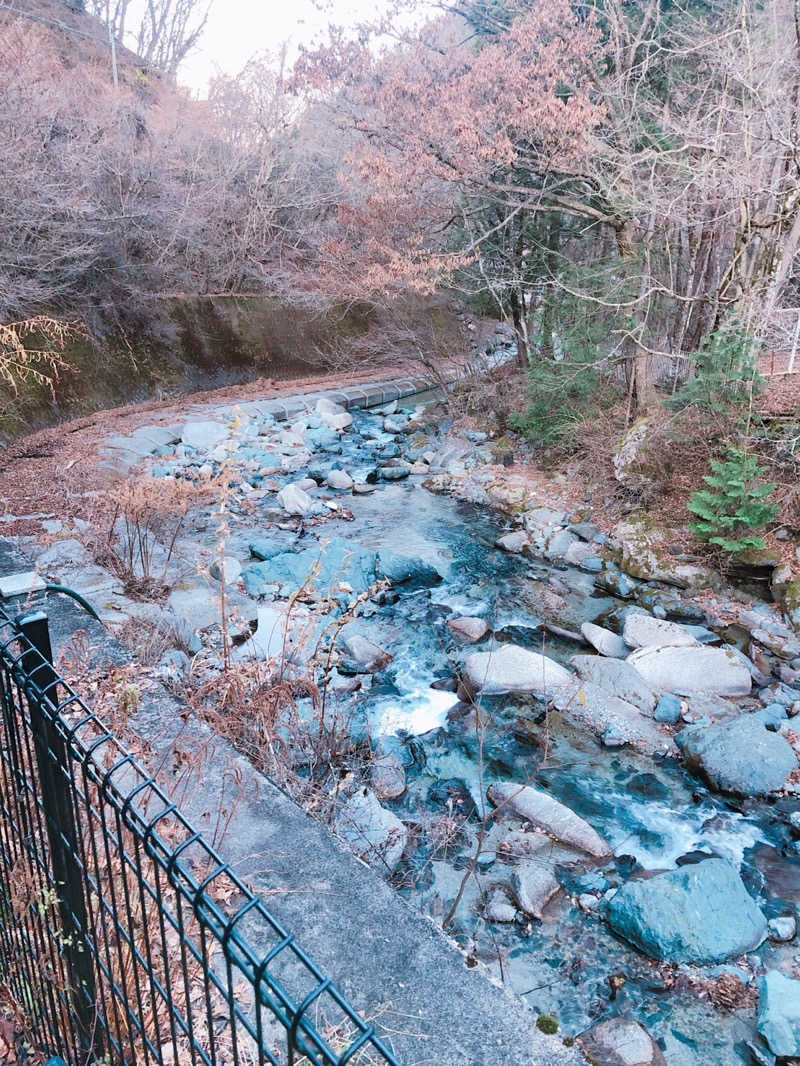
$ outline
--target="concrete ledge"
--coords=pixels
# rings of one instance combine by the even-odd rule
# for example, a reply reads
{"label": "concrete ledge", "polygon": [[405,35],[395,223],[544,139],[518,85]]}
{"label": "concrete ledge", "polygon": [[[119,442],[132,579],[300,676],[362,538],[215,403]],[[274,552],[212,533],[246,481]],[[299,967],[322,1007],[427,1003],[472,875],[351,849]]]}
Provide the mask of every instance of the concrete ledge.
{"label": "concrete ledge", "polygon": [[[230,746],[212,733],[159,685],[148,685],[130,727],[147,741],[150,767],[159,767],[158,779],[168,790],[174,785],[180,806],[201,831],[215,824],[215,811],[232,807],[232,774],[241,781],[241,797],[219,849],[256,891],[266,895],[270,910],[381,1033],[405,1066],[586,1066],[582,1053],[537,1030],[534,1016],[520,999],[489,981],[480,967],[469,970],[462,955],[432,922],[421,916],[372,870],[364,866],[325,827],[311,818]],[[130,661],[126,651],[73,602],[57,595],[45,599],[56,654],[79,628],[88,632],[98,663],[117,664]],[[15,547],[0,539],[0,575],[31,566]],[[188,772],[177,753],[208,751],[202,765]]]}

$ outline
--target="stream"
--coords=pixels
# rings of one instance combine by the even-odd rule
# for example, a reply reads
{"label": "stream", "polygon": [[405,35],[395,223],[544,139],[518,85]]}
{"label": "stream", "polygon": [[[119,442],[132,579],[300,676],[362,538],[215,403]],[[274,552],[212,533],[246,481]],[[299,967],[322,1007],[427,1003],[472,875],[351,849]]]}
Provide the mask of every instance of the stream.
{"label": "stream", "polygon": [[[334,498],[353,515],[346,523],[330,512],[318,527],[301,518],[277,522],[274,497],[265,497],[263,523],[235,519],[227,551],[244,561],[254,538],[269,535],[279,523],[292,551],[339,537],[372,553],[401,553],[434,566],[442,582],[400,585],[395,596],[376,597],[344,633],[361,635],[389,652],[393,659],[352,697],[379,755],[396,757],[406,773],[403,795],[380,800],[408,829],[408,845],[391,875],[394,885],[414,905],[440,924],[460,890],[463,894],[448,929],[474,965],[478,959],[540,1014],[554,1019],[568,1038],[615,1014],[634,1017],[656,1038],[670,1066],[735,1066],[752,1062],[748,1042],[757,1041],[755,976],[765,968],[794,972],[798,943],[769,940],[746,956],[714,965],[674,965],[652,960],[615,934],[604,919],[604,901],[628,881],[718,855],[734,866],[767,919],[794,914],[800,901],[800,857],[787,828],[787,814],[800,808],[796,797],[739,800],[710,790],[675,757],[643,755],[627,745],[605,744],[578,722],[530,695],[483,696],[483,729],[477,728],[474,707],[460,699],[454,679],[464,655],[514,642],[569,666],[571,657],[594,649],[546,631],[544,621],[575,632],[587,620],[617,631],[636,598],[621,599],[600,588],[591,569],[500,551],[494,544],[510,525],[492,510],[429,491],[416,472],[387,481],[375,469],[412,449],[445,449],[447,424],[417,426],[415,434],[386,431],[384,413],[354,411],[355,423],[333,444],[314,415],[291,428],[296,437],[314,431],[326,444],[313,446],[307,463],[295,462],[291,473],[257,473],[270,446],[275,455],[302,455],[302,446],[276,427],[255,426],[239,443],[232,459],[249,487],[294,483],[310,475],[321,484],[333,466],[347,471],[357,483],[376,482],[372,494],[339,494],[306,483],[312,501]],[[471,875],[489,783],[533,784],[559,800],[592,826],[611,845],[613,856],[594,862],[552,841],[534,857],[556,875],[560,888],[536,919],[517,910],[511,921],[489,920],[487,899],[512,900],[513,860],[501,846],[506,816],[491,824]],[[182,446],[161,449],[155,476],[173,476],[204,457]],[[477,645],[462,644],[446,621],[458,615],[485,619],[491,633]],[[663,592],[670,618],[677,596],[676,589],[635,583],[651,606]],[[740,977],[741,1000],[727,1002],[712,989],[725,975]],[[466,465],[490,462],[488,443],[477,438]],[[736,640],[737,634],[704,632],[703,641]],[[265,602],[281,595],[274,585],[264,588]]]}

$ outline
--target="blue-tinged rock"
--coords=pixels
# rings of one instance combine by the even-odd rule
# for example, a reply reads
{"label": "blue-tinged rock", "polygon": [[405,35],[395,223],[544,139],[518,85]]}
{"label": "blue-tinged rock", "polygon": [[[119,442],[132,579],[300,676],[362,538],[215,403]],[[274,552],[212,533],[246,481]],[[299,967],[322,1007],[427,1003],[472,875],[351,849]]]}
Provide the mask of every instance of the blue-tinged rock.
{"label": "blue-tinged rock", "polygon": [[467,439],[474,443],[479,444],[487,441],[488,437],[487,433],[480,431],[468,431],[466,434]]}
{"label": "blue-tinged rock", "polygon": [[376,554],[341,538],[332,538],[299,552],[285,552],[272,557],[267,563],[256,565],[269,567],[270,581],[277,583],[283,596],[292,596],[305,586],[318,596],[329,596],[348,603],[351,598],[364,593],[376,580]]}
{"label": "blue-tinged rock", "polygon": [[758,1015],[758,1029],[773,1053],[780,1057],[791,1057],[800,1056],[800,981],[789,978],[778,971],[769,971],[760,981],[760,989]]}
{"label": "blue-tinged rock", "polygon": [[317,428],[309,429],[304,435],[304,439],[309,450],[336,448],[341,448],[339,436],[334,430],[326,426],[322,425]]}
{"label": "blue-tinged rock", "polygon": [[604,560],[599,556],[595,555],[591,555],[584,558],[579,565],[582,570],[592,573],[599,573],[603,570]]}
{"label": "blue-tinged rock", "polygon": [[614,568],[609,568],[600,573],[595,579],[596,586],[620,598],[627,599],[632,596],[636,588],[636,584],[625,574]]}
{"label": "blue-tinged rock", "polygon": [[241,576],[247,593],[250,597],[258,598],[266,593],[267,587],[276,583],[272,575],[273,569],[269,562],[262,561],[245,567]]}
{"label": "blue-tinged rock", "polygon": [[655,709],[654,716],[655,720],[661,723],[668,724],[676,724],[680,719],[682,708],[681,700],[676,696],[672,694],[661,696]]}
{"label": "blue-tinged rock", "polygon": [[172,472],[171,468],[162,464],[156,464],[151,467],[150,473],[153,478],[163,478],[169,476]]}
{"label": "blue-tinged rock", "polygon": [[790,706],[794,703],[800,701],[800,690],[789,686],[783,683],[777,683],[761,691],[760,698],[764,701],[771,703],[775,702]]}
{"label": "blue-tinged rock", "polygon": [[787,721],[787,705],[775,702],[770,704],[766,707],[754,713],[753,717],[761,721],[767,729],[774,731],[778,730],[783,723]]}
{"label": "blue-tinged rock", "polygon": [[259,560],[263,561],[268,560],[279,554],[284,553],[291,549],[291,544],[286,539],[277,537],[272,538],[267,537],[254,539],[249,545],[249,550],[252,556]]}
{"label": "blue-tinged rock", "polygon": [[391,551],[382,549],[378,554],[376,564],[376,572],[378,577],[386,579],[394,585],[402,584],[420,587],[429,587],[439,584],[442,580],[442,576],[436,568],[421,558],[405,556]]}
{"label": "blue-tinged rock", "polygon": [[690,726],[675,737],[688,767],[706,779],[712,787],[722,792],[748,796],[764,795],[783,788],[789,776],[799,765],[790,743],[780,734],[768,731],[756,715],[746,714],[735,719],[708,726]]}
{"label": "blue-tinged rock", "polygon": [[740,877],[729,863],[719,858],[710,859],[646,879],[630,882],[619,889],[609,902],[607,919],[615,932],[653,959],[678,963],[720,962],[755,949],[767,936],[767,924],[764,915],[748,893]]}

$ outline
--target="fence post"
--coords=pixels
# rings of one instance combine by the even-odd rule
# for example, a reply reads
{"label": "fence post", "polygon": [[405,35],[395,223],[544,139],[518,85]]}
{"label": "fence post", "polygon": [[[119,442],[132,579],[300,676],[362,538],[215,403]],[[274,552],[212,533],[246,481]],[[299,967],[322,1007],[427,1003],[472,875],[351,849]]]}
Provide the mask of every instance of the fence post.
{"label": "fence post", "polygon": [[41,803],[47,829],[53,879],[56,887],[63,940],[60,947],[71,983],[70,1004],[80,1043],[80,1051],[89,1060],[103,1056],[102,1035],[97,1019],[93,955],[87,944],[89,933],[85,896],[86,882],[79,858],[78,832],[72,804],[70,754],[65,740],[56,727],[54,717],[58,704],[58,676],[55,671],[47,615],[42,611],[34,611],[15,619],[16,629],[30,647],[25,647],[19,663],[23,671],[22,682],[27,695],[41,791]]}

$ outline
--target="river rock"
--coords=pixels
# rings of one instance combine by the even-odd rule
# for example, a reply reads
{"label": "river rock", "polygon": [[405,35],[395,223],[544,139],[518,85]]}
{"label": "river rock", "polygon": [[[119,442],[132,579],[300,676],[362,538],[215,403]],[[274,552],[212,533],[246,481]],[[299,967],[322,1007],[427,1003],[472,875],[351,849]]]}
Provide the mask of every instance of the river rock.
{"label": "river rock", "polygon": [[242,573],[242,567],[240,562],[234,557],[226,556],[221,559],[217,558],[211,564],[209,571],[213,578],[228,585],[238,581]]}
{"label": "river rock", "polygon": [[505,551],[512,554],[521,554],[529,544],[529,539],[527,534],[521,530],[516,531],[512,531],[501,536],[495,541],[495,545]]}
{"label": "river rock", "polygon": [[395,481],[403,479],[409,476],[410,471],[410,467],[401,464],[391,465],[386,464],[378,468],[378,476],[385,481]]}
{"label": "river rock", "polygon": [[337,432],[341,432],[350,427],[353,422],[353,417],[351,413],[341,408],[339,411],[327,413],[321,413],[320,417],[325,426]]}
{"label": "river rock", "polygon": [[772,970],[759,980],[758,1030],[766,1041],[771,1051],[777,1056],[786,1057],[800,1056],[800,981],[788,977],[776,970]]}
{"label": "river rock", "polygon": [[375,673],[385,668],[392,660],[392,656],[379,646],[360,635],[354,634],[342,639],[343,653],[339,666],[341,672],[354,674],[365,673]]}
{"label": "river rock", "polygon": [[487,791],[489,799],[496,807],[501,806],[504,812],[510,812],[527,821],[550,836],[596,858],[603,858],[611,855],[611,847],[590,825],[569,808],[547,793],[529,786],[520,786],[510,781],[492,784]]}
{"label": "river rock", "polygon": [[668,1066],[663,1054],[645,1028],[631,1018],[613,1017],[593,1026],[578,1037],[580,1045],[591,1062],[599,1066]]}
{"label": "river rock", "polygon": [[733,720],[707,726],[690,726],[677,735],[676,740],[690,769],[702,775],[718,791],[750,796],[764,795],[783,788],[790,774],[798,768],[798,762],[792,747],[781,734],[767,730],[763,722],[753,715],[745,714]]}
{"label": "river rock", "polygon": [[657,694],[637,670],[629,662],[617,659],[591,655],[577,655],[570,660],[580,677],[597,685],[648,714],[653,713],[657,700]]}
{"label": "river rock", "polygon": [[724,649],[705,646],[685,647],[666,646],[642,648],[632,653],[627,660],[655,689],[689,696],[698,693],[709,693],[728,696],[747,695],[751,688],[751,676],[745,665],[733,654]]}
{"label": "river rock", "polygon": [[510,693],[533,694],[548,696],[574,678],[569,671],[552,659],[514,644],[504,644],[497,649],[487,652],[474,652],[466,658],[464,664],[464,675],[473,688],[487,695]]}
{"label": "river rock", "polygon": [[335,490],[345,491],[352,489],[354,483],[352,477],[346,471],[339,469],[332,469],[327,477],[327,483],[329,487]]}
{"label": "river rock", "polygon": [[386,549],[381,549],[377,554],[375,567],[377,576],[384,578],[394,585],[398,584],[431,587],[438,584],[442,581],[442,576],[433,565],[420,558],[402,555]]}
{"label": "river rock", "polygon": [[210,451],[229,437],[229,432],[226,426],[220,423],[211,421],[186,423],[181,432],[181,440],[183,444],[194,448],[200,451]]}
{"label": "river rock", "polygon": [[349,843],[353,850],[371,865],[393,871],[400,859],[407,843],[408,834],[405,826],[392,812],[382,807],[372,790],[363,788],[349,799],[336,814],[335,825],[337,833]]}
{"label": "river rock", "polygon": [[646,516],[629,518],[617,526],[616,535],[621,547],[620,567],[630,576],[644,581],[660,581],[680,587],[693,589],[711,587],[715,582],[715,577],[710,571],[692,564],[678,562],[667,550],[663,532],[653,527]]}
{"label": "river rock", "polygon": [[516,917],[517,911],[515,907],[509,900],[505,893],[499,890],[494,890],[490,895],[486,903],[484,914],[486,920],[491,922],[502,923],[510,923],[514,921]]}
{"label": "river rock", "polygon": [[476,643],[483,639],[491,629],[484,619],[477,617],[455,617],[447,620],[447,626],[465,643]]}
{"label": "river rock", "polygon": [[629,648],[621,637],[609,630],[590,622],[584,622],[581,626],[581,632],[585,638],[601,655],[612,658],[623,659],[629,654]]}
{"label": "river rock", "polygon": [[520,910],[534,918],[541,919],[544,907],[560,890],[560,885],[549,865],[536,861],[521,863],[513,872],[511,880],[512,888]]}
{"label": "river rock", "polygon": [[630,744],[650,754],[667,754],[674,750],[674,743],[671,738],[661,733],[653,719],[644,715],[637,707],[589,681],[575,681],[570,685],[561,687],[553,696],[554,706],[561,712],[590,729],[610,748]]}
{"label": "river rock", "polygon": [[404,766],[397,756],[390,754],[386,754],[376,758],[370,769],[370,782],[375,793],[379,800],[390,800],[398,798],[406,791],[406,774]]}
{"label": "river rock", "polygon": [[548,507],[537,507],[525,512],[523,516],[523,522],[526,530],[536,538],[544,539],[566,524],[567,519],[565,513]]}
{"label": "river rock", "polygon": [[608,921],[618,934],[649,956],[658,960],[679,963],[708,963],[719,962],[755,949],[763,942],[767,932],[767,924],[763,914],[747,891],[739,875],[729,863],[719,858],[711,858],[645,879],[629,882],[617,891],[608,904]]}
{"label": "river rock", "polygon": [[312,508],[314,502],[305,490],[295,483],[290,483],[278,492],[277,497],[279,503],[290,515],[305,516]]}
{"label": "river rock", "polygon": [[698,643],[693,635],[681,625],[637,611],[631,611],[625,618],[623,629],[623,640],[632,648],[671,646],[693,646]]}

